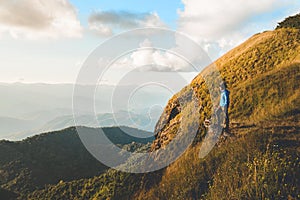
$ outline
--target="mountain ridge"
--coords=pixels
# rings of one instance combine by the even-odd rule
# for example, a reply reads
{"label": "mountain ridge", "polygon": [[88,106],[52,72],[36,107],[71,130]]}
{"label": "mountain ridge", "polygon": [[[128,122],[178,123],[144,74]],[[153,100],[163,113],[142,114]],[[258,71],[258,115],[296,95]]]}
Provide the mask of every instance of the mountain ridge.
{"label": "mountain ridge", "polygon": [[[91,155],[83,145],[77,132],[75,127],[70,127],[59,131],[49,132],[30,137],[21,141],[13,142],[5,140],[0,140],[0,187],[4,190],[4,194],[11,192],[15,194],[24,194],[32,192],[37,189],[41,189],[47,185],[57,183],[61,180],[66,181],[70,181],[79,179],[92,177],[104,173],[108,168]],[[140,148],[147,145],[147,143],[152,141],[151,134],[147,132],[127,127],[111,127],[102,129],[110,140],[121,147],[132,148]],[[98,129],[94,128],[78,127],[82,134],[98,134]],[[149,138],[135,138],[126,134],[128,133],[135,135],[140,134],[144,136],[149,134]]]}
{"label": "mountain ridge", "polygon": [[[258,95],[246,95],[250,100],[244,98],[245,94],[237,88],[242,85],[247,81],[253,82],[259,79],[263,79],[267,77],[268,73],[272,73],[272,70],[279,70],[285,68],[290,69],[289,65],[295,65],[290,74],[292,77],[281,80],[280,87],[285,87],[293,85],[294,89],[290,90],[292,94],[295,90],[299,90],[299,83],[292,80],[298,80],[299,76],[299,63],[298,63],[300,52],[300,32],[298,29],[284,28],[275,31],[258,34],[252,37],[244,43],[229,52],[214,63],[193,79],[191,83],[180,92],[172,97],[169,101],[156,127],[155,132],[157,136],[157,144],[162,143],[169,143],[161,139],[160,135],[164,135],[168,134],[163,130],[172,128],[176,131],[178,128],[174,127],[174,124],[180,124],[180,113],[183,112],[178,102],[181,96],[188,96],[188,93],[195,93],[199,100],[199,105],[205,108],[201,112],[200,121],[201,125],[205,118],[210,118],[212,105],[210,101],[210,95],[216,95],[218,91],[210,91],[214,94],[210,94],[202,76],[208,76],[212,84],[214,84],[215,69],[219,72],[231,91],[231,96],[232,102],[229,111],[229,113],[233,121],[238,121],[237,115],[239,119],[243,117],[252,118],[252,121],[264,120],[252,115],[254,105],[258,106],[260,102],[254,99]],[[277,95],[268,100],[262,99],[261,103],[272,105],[274,101],[281,101],[282,99],[291,98],[291,93],[289,97],[285,96],[279,96],[279,91],[274,91]],[[172,122],[168,119],[174,109],[181,110],[180,112],[177,112],[178,122]],[[263,89],[269,86],[265,84],[263,88],[252,88],[251,94],[256,94],[258,89],[262,93],[270,92]],[[243,106],[245,102],[249,102],[247,105],[250,109],[249,113],[245,116],[245,106]],[[273,55],[260,58],[262,54],[256,55],[256,52],[265,52],[263,55]],[[268,113],[269,110],[263,108],[260,112],[264,112]],[[204,127],[200,127],[200,132],[204,133]],[[298,104],[290,105],[296,109]],[[270,90],[274,88],[270,83]],[[241,51],[245,46],[248,47]],[[297,99],[297,94],[294,98]],[[173,116],[172,119],[177,117]]]}
{"label": "mountain ridge", "polygon": [[[192,118],[187,122],[188,128],[184,133],[189,135],[189,130],[194,129],[193,122],[198,121],[197,134],[192,145],[173,163],[167,167],[153,173],[141,174],[129,174],[110,169],[99,176],[77,180],[63,181],[32,192],[22,195],[20,199],[139,199],[143,200],[174,199],[206,199],[210,200],[223,199],[300,199],[300,174],[299,170],[300,164],[300,117],[299,86],[300,65],[299,61],[300,51],[300,30],[292,27],[287,27],[254,35],[244,43],[229,52],[215,62],[215,66],[208,67],[188,85],[170,99],[156,126],[155,139],[151,147],[152,151],[158,148],[164,148],[174,138],[179,130],[186,126],[180,127],[184,114],[189,113],[192,100],[196,100],[199,106],[199,119]],[[227,83],[231,93],[231,105],[230,112],[232,137],[226,138],[218,138],[220,142],[204,158],[199,158],[207,131],[203,124],[204,120],[212,115],[213,104],[210,100],[211,95],[219,95],[218,87],[210,93],[202,75],[210,75],[209,80],[214,84],[215,73],[216,68]],[[198,98],[191,98],[193,95]]]}

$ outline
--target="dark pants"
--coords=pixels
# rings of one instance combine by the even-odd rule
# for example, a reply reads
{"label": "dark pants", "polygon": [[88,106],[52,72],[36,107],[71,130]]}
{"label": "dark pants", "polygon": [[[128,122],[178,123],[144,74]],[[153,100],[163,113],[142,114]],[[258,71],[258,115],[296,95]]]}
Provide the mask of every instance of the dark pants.
{"label": "dark pants", "polygon": [[217,121],[218,121],[217,123],[222,126],[224,131],[227,133],[229,133],[229,122],[228,107],[226,106],[222,107],[220,107],[217,111]]}

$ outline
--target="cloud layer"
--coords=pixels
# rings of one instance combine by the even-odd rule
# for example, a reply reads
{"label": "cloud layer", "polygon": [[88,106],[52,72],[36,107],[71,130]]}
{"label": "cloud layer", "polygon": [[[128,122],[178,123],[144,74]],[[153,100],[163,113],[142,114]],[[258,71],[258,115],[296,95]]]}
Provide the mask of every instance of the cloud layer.
{"label": "cloud layer", "polygon": [[153,12],[154,13],[133,13],[125,11],[98,11],[100,12],[95,12],[91,14],[88,20],[90,30],[95,31],[98,35],[105,36],[112,36],[115,32],[124,30],[129,29],[145,27],[167,27],[161,20],[157,13]]}
{"label": "cloud layer", "polygon": [[[244,40],[251,35],[255,33],[255,31],[259,30],[259,16],[271,16],[279,9],[296,4],[296,0],[254,0],[250,1],[240,0],[212,0],[208,1],[190,0],[182,0],[185,9],[178,11],[179,18],[178,23],[178,30],[187,34],[205,47],[207,51],[211,53],[212,57],[218,57],[219,53],[223,53]],[[273,19],[277,17],[272,16]]]}
{"label": "cloud layer", "polygon": [[[144,41],[140,43],[139,48],[135,51],[124,57],[115,62],[112,68],[117,69],[136,69],[137,71],[141,71],[146,72],[144,71],[163,72],[195,72],[197,71],[190,63],[176,54],[181,51],[178,49],[183,48],[178,46],[167,50],[163,50],[154,48],[152,43],[149,39],[145,39]],[[199,52],[194,55],[199,57],[194,57],[191,59],[198,59],[198,63],[203,62],[208,63],[206,59],[198,55],[202,52]],[[104,66],[108,63],[99,62],[100,66]],[[193,50],[189,49],[189,51],[191,54]]]}
{"label": "cloud layer", "polygon": [[80,37],[82,34],[82,28],[77,18],[77,14],[75,8],[70,4],[68,0],[20,0],[16,1],[0,0],[0,33],[8,33],[15,38],[24,37],[33,39],[41,37],[53,38],[64,37]]}

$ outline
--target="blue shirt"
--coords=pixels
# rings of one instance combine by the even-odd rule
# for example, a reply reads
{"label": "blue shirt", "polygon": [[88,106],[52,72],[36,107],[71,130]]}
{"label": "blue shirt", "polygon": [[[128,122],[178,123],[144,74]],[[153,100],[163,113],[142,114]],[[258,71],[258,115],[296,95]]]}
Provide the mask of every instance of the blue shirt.
{"label": "blue shirt", "polygon": [[222,90],[221,92],[220,105],[221,107],[225,107],[225,106],[229,107],[229,91],[225,89],[226,90]]}

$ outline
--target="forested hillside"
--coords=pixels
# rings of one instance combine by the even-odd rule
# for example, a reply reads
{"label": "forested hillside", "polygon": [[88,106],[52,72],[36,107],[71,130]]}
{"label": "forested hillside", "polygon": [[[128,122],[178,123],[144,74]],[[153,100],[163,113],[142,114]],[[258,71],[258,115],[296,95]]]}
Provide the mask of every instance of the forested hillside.
{"label": "forested hillside", "polygon": [[[75,127],[71,127],[60,131],[46,133],[29,138],[20,142],[0,141],[0,184],[3,190],[0,191],[0,195],[12,195],[17,196],[21,194],[23,195],[31,192],[35,190],[44,188],[47,184],[56,184],[62,181],[70,181],[85,178],[89,178],[104,173],[108,168],[97,160],[86,150],[81,141]],[[150,133],[139,130],[126,127],[115,127],[111,128],[104,128],[103,130],[112,141],[121,147],[135,149],[143,147],[149,142],[153,140]],[[124,132],[135,134],[149,134],[149,138],[135,140]],[[91,128],[81,127],[81,131],[85,134],[98,134],[97,129]]]}
{"label": "forested hillside", "polygon": [[[20,199],[120,199],[147,199],[151,200],[172,199],[225,199],[300,199],[300,99],[300,30],[290,20],[294,21],[294,17],[285,20],[276,30],[263,32],[255,35],[239,46],[229,52],[209,66],[188,85],[170,99],[156,126],[155,137],[151,147],[152,152],[158,148],[163,148],[176,137],[182,121],[182,115],[189,113],[189,107],[192,103],[190,96],[195,94],[199,108],[199,125],[196,137],[192,145],[173,163],[167,167],[156,172],[144,174],[130,174],[116,171],[111,169],[98,176],[69,181],[62,181],[57,184],[52,184],[28,194],[23,194]],[[210,100],[212,93],[217,95],[219,91],[215,90],[210,93],[203,76],[215,83],[216,70],[220,72],[221,76],[226,82],[230,91],[231,102],[229,111],[231,122],[230,126],[231,136],[219,138],[218,144],[203,158],[198,157],[203,143],[203,139],[207,133],[207,129],[203,124],[204,120],[211,116],[213,104]],[[191,118],[187,123],[192,123],[196,119]],[[178,104],[179,100],[186,103],[184,105]],[[14,182],[21,183],[22,179]],[[184,133],[189,134],[189,129]],[[293,24],[286,26],[282,24]],[[2,189],[10,188],[6,186]],[[6,144],[10,142],[2,142]]]}

